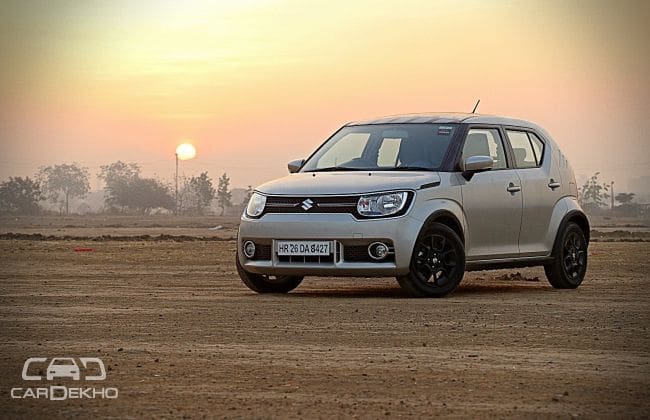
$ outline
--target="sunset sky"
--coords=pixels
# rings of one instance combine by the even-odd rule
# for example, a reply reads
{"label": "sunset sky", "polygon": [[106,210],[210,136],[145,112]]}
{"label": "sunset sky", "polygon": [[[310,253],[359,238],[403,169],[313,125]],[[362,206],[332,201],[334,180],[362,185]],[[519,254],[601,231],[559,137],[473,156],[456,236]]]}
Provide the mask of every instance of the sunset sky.
{"label": "sunset sky", "polygon": [[[601,171],[605,180],[613,179],[624,190],[630,177],[650,176],[650,2],[600,1],[324,1],[164,1],[160,0],[108,1],[2,1],[0,14],[0,177],[33,175],[40,165],[77,161],[96,173],[100,165],[118,160],[141,163],[144,173],[172,180],[175,147],[189,141],[197,147],[197,158],[182,162],[182,172],[191,175],[206,170],[215,179],[225,170],[236,188],[254,185],[286,173],[286,161],[305,156],[346,121],[391,114],[436,111],[470,111],[477,98],[481,98],[480,113],[507,115],[539,122],[556,138],[580,175]],[[92,189],[102,186],[93,176]]]}

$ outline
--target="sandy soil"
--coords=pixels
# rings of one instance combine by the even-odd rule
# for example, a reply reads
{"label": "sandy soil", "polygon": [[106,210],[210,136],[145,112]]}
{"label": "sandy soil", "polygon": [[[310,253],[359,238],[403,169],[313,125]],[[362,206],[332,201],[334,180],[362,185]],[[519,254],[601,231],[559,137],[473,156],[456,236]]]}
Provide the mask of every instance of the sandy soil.
{"label": "sandy soil", "polygon": [[[551,290],[540,269],[471,273],[452,297],[436,300],[406,299],[393,279],[309,279],[287,296],[263,296],[252,293],[241,284],[233,270],[234,241],[50,241],[0,240],[0,412],[7,416],[192,417],[418,417],[434,415],[508,417],[513,416],[650,417],[650,303],[648,243],[593,243],[587,280],[577,291]],[[118,399],[53,401],[10,399],[10,388],[57,384],[72,386],[100,384],[66,379],[31,382],[21,380],[21,370],[26,357],[100,357],[110,370],[101,386],[119,388]],[[93,252],[74,252],[75,247],[93,248]]]}
{"label": "sandy soil", "polygon": [[156,238],[162,235],[169,235],[177,237],[196,237],[208,239],[229,239],[236,238],[239,219],[239,215],[222,217],[209,216],[201,217],[174,217],[161,215],[155,216],[114,216],[92,215],[84,216],[72,215],[67,217],[55,216],[28,216],[16,217],[0,216],[0,240],[12,235],[38,235],[53,239],[71,237],[76,238],[85,237],[103,241],[106,237],[118,237],[125,238],[140,237],[144,239]]}

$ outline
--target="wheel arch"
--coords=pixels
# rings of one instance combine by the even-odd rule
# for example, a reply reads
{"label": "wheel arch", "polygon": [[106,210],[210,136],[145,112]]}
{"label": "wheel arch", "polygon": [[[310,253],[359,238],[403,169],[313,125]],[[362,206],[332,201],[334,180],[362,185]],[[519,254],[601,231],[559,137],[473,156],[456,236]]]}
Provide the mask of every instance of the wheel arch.
{"label": "wheel arch", "polygon": [[445,225],[454,231],[458,235],[462,242],[465,246],[465,236],[463,226],[455,214],[448,210],[444,209],[440,209],[433,212],[425,221],[422,226],[422,230],[427,226],[432,223],[440,223]]}
{"label": "wheel arch", "polygon": [[569,222],[573,222],[577,224],[582,230],[588,245],[590,238],[590,225],[587,217],[582,211],[576,210],[571,210],[565,216],[561,224],[561,228],[564,228]]}
{"label": "wheel arch", "polygon": [[567,212],[564,216],[556,232],[554,244],[553,249],[553,256],[556,252],[557,242],[559,235],[563,232],[567,225],[567,224],[572,222],[577,224],[583,232],[586,241],[588,246],[590,239],[590,227],[588,219],[584,212],[578,209],[574,209]]}
{"label": "wheel arch", "polygon": [[588,218],[574,197],[565,196],[558,200],[555,204],[544,241],[545,248],[548,250],[548,256],[554,254],[555,247],[558,235],[562,232],[568,222],[573,221],[579,225],[583,231],[588,243],[590,235],[590,230]]}

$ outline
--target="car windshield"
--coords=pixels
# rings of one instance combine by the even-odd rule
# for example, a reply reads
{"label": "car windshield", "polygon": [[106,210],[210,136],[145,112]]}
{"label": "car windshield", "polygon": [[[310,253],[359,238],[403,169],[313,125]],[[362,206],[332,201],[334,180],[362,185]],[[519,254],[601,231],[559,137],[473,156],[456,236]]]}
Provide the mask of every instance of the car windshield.
{"label": "car windshield", "polygon": [[347,126],[341,129],[313,154],[303,166],[300,172],[367,170],[378,170],[429,171],[439,169],[458,124],[417,124],[386,124]]}
{"label": "car windshield", "polygon": [[51,364],[54,365],[74,365],[76,364],[73,359],[63,358],[56,358],[52,360]]}

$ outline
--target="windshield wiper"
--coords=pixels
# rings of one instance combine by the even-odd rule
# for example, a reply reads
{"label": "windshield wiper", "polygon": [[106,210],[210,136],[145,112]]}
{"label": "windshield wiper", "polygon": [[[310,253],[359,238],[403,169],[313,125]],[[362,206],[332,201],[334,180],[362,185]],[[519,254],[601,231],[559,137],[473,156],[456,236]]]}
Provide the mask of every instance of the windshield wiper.
{"label": "windshield wiper", "polygon": [[322,172],[341,171],[366,171],[371,170],[373,169],[361,168],[348,167],[340,166],[335,166],[333,167],[329,167],[317,169],[306,171],[304,172]]}
{"label": "windshield wiper", "polygon": [[368,172],[377,171],[435,171],[435,169],[429,167],[411,166],[387,167],[364,168],[360,168],[340,166],[336,166],[304,171],[305,172],[322,172],[345,171],[370,171]]}
{"label": "windshield wiper", "polygon": [[398,166],[400,167],[388,168],[384,170],[393,171],[435,171],[435,169],[429,167],[411,166]]}

